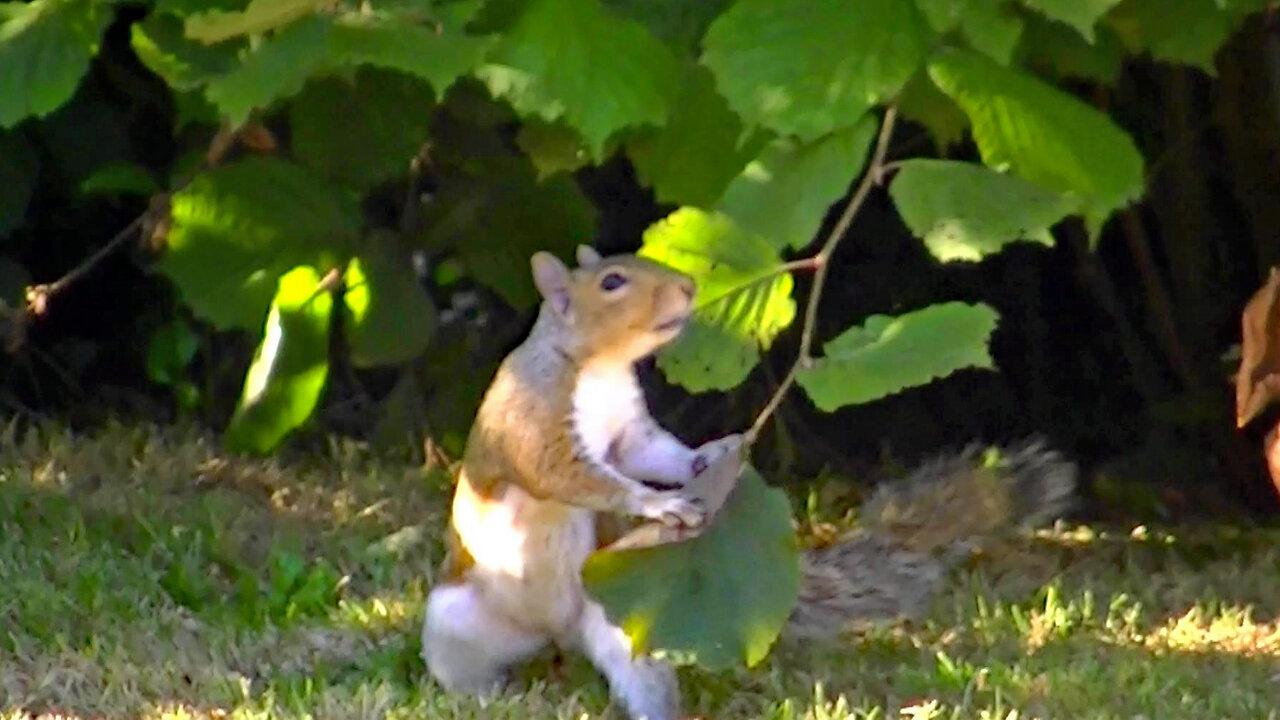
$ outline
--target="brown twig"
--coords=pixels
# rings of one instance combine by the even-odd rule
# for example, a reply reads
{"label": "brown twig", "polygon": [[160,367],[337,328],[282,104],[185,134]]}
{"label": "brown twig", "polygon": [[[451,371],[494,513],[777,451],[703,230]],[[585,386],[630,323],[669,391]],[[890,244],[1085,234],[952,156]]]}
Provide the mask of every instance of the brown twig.
{"label": "brown twig", "polygon": [[138,216],[102,247],[70,271],[54,282],[31,286],[26,289],[26,300],[29,311],[34,315],[42,315],[47,307],[48,300],[87,273],[107,256],[113,252],[141,226],[149,214],[145,212]]}
{"label": "brown twig", "polygon": [[886,109],[873,155],[860,182],[840,217],[817,253],[805,262],[816,270],[805,310],[797,359],[744,436],[744,443],[749,446],[755,442],[768,420],[776,411],[787,393],[796,381],[799,370],[809,366],[813,361],[812,352],[818,309],[832,254],[873,188],[881,183],[885,170],[885,159],[897,117],[896,104],[889,104]]}

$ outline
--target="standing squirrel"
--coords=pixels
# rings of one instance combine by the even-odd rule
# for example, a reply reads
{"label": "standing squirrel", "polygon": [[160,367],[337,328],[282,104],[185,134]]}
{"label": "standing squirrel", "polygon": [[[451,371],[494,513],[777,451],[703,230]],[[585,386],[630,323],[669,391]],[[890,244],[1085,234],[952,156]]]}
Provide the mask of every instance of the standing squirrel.
{"label": "standing squirrel", "polygon": [[[743,436],[735,434],[689,449],[650,417],[633,366],[679,336],[692,311],[696,285],[687,275],[633,254],[606,257],[583,245],[577,252],[578,268],[572,270],[548,252],[532,256],[533,280],[544,301],[529,337],[504,360],[485,395],[468,438],[457,481],[440,579],[428,596],[422,632],[423,656],[430,674],[448,691],[488,696],[503,688],[507,669],[551,644],[581,651],[604,674],[613,697],[633,719],[674,720],[681,715],[675,671],[667,662],[646,656],[633,657],[629,639],[585,593],[580,572],[589,555],[607,543],[608,528],[621,517],[652,519],[672,527],[696,528],[706,520],[707,508],[680,489],[729,453],[741,453]],[[1041,522],[1066,508],[1074,487],[1074,467],[1035,444],[1016,451],[1004,467],[980,469],[969,452],[922,469],[913,480],[882,486],[868,503],[873,527],[803,556],[800,599],[782,635],[796,638],[829,637],[849,623],[918,612],[940,582],[949,563],[945,551],[1016,521]]]}

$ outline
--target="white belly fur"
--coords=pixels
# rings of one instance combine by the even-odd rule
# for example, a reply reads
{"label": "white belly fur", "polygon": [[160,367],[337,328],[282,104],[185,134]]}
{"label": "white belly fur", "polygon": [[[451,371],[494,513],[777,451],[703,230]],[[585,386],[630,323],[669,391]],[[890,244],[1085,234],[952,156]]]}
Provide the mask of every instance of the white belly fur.
{"label": "white belly fur", "polygon": [[495,608],[528,629],[560,637],[574,626],[583,606],[581,568],[595,548],[595,512],[550,501],[539,501],[517,487],[510,486],[502,502],[490,505],[486,512],[456,514],[454,520],[461,539],[476,564],[469,571],[470,577]]}

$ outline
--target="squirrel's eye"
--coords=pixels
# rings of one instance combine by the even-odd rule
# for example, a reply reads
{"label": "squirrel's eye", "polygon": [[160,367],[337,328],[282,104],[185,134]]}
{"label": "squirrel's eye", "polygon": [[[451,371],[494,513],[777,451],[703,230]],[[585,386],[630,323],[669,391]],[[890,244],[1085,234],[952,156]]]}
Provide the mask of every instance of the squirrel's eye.
{"label": "squirrel's eye", "polygon": [[612,272],[605,275],[600,282],[600,286],[604,291],[609,292],[619,289],[627,282],[626,278],[617,272]]}

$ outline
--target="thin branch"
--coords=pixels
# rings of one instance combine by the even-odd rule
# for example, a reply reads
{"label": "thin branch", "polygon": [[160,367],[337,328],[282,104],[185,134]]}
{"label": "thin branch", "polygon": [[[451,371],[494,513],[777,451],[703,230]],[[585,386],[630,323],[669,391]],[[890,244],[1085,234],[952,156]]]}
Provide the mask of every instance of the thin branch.
{"label": "thin branch", "polygon": [[803,322],[800,346],[797,359],[744,436],[745,444],[750,445],[755,442],[767,421],[773,415],[796,380],[799,370],[810,365],[813,361],[811,353],[817,319],[817,313],[832,255],[873,188],[881,183],[885,172],[885,159],[897,116],[896,104],[889,104],[886,109],[873,155],[862,179],[840,217],[818,252],[809,259],[815,271]]}
{"label": "thin branch", "polygon": [[107,256],[113,252],[127,239],[140,228],[149,213],[145,212],[138,216],[102,247],[77,266],[54,282],[32,286],[27,289],[26,296],[28,306],[34,314],[41,315],[47,305],[48,299],[62,291],[67,286],[91,270]]}

